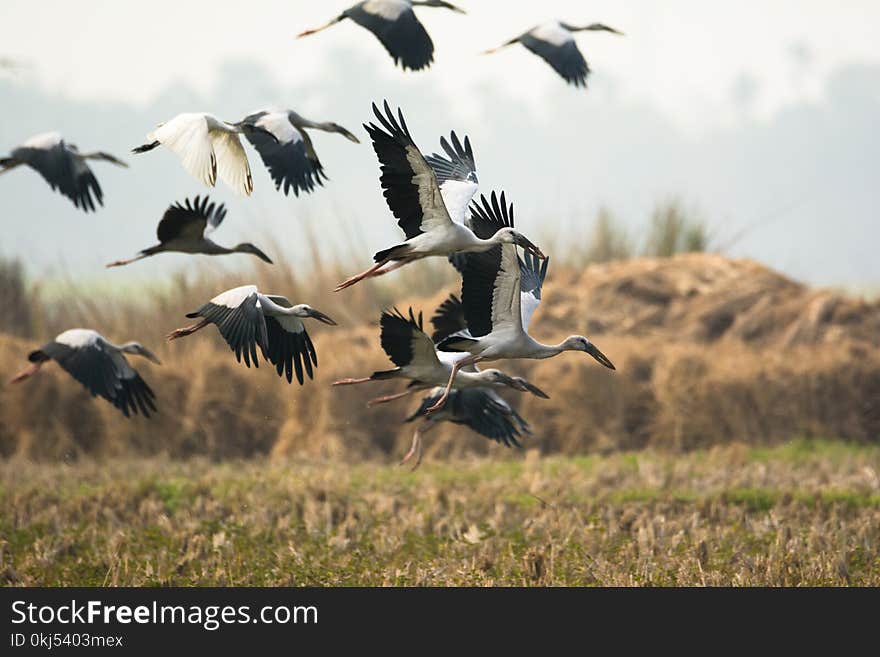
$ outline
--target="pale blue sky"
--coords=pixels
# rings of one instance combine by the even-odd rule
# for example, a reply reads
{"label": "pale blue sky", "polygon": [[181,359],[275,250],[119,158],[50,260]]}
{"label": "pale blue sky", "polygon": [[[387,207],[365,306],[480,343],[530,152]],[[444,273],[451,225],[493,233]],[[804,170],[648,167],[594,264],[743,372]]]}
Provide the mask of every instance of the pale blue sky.
{"label": "pale blue sky", "polygon": [[[56,128],[84,148],[101,147],[127,157],[133,168],[124,172],[96,163],[108,205],[96,215],[84,216],[30,172],[16,171],[0,178],[0,253],[20,255],[39,269],[64,264],[76,274],[104,276],[99,265],[152,244],[155,222],[172,199],[205,192],[167,152],[134,158],[126,153],[157,123],[178,112],[205,110],[233,119],[264,104],[287,105],[317,119],[337,120],[364,137],[360,124],[369,118],[369,102],[386,97],[402,106],[422,150],[436,149],[439,136],[453,128],[472,136],[484,190],[503,187],[515,199],[522,228],[581,238],[600,205],[607,205],[636,231],[656,201],[677,195],[707,218],[721,242],[754,225],[730,252],[755,257],[815,283],[877,286],[880,273],[871,245],[880,242],[876,172],[876,118],[880,103],[880,2],[780,0],[745,5],[689,0],[511,2],[500,0],[460,0],[467,17],[430,7],[417,10],[436,43],[436,62],[428,72],[402,74],[370,34],[346,22],[307,40],[292,39],[298,31],[322,23],[348,5],[344,2],[249,1],[246,11],[232,2],[24,2],[4,0],[0,25],[0,55],[19,62],[14,72],[0,71],[0,152],[34,133]],[[316,144],[331,180],[326,188],[299,200],[278,195],[254,152],[255,196],[240,200],[219,186],[213,196],[230,204],[230,214],[217,239],[225,243],[269,233],[294,261],[302,256],[301,224],[310,224],[331,247],[346,242],[357,229],[364,249],[359,266],[397,235],[378,188],[376,162],[369,145],[355,146],[333,136],[317,135]],[[589,92],[566,87],[545,64],[520,47],[481,57],[477,53],[549,18],[612,24],[628,36],[587,34],[577,38],[594,71]],[[122,277],[153,276],[186,260],[180,255],[118,273]]]}

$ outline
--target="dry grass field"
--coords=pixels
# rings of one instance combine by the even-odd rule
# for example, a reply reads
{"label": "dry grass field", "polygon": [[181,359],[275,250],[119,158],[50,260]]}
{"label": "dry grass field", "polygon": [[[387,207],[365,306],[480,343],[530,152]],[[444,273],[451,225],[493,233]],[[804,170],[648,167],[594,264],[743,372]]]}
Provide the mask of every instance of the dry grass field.
{"label": "dry grass field", "polygon": [[774,448],[731,446],[675,455],[651,450],[582,457],[542,457],[533,450],[514,460],[472,459],[428,462],[414,474],[389,462],[348,465],[325,461],[276,459],[223,462],[146,460],[41,464],[12,460],[0,463],[0,570],[6,584],[31,585],[866,585],[880,586],[880,448],[797,440]]}

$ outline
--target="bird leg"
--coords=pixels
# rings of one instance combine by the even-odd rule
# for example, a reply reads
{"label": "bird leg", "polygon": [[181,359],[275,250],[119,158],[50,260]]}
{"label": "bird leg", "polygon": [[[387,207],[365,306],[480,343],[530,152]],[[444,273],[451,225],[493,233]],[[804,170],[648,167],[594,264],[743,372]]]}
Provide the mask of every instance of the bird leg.
{"label": "bird leg", "polygon": [[471,355],[453,364],[449,379],[442,395],[435,404],[426,410],[426,414],[431,414],[441,409],[445,404],[450,392],[455,376],[462,367],[478,362],[482,357]]}
{"label": "bird leg", "polygon": [[374,380],[370,377],[363,377],[361,378],[347,378],[334,381],[331,385],[335,386],[340,385],[345,385],[358,384],[368,382]]}
{"label": "bird leg", "polygon": [[306,30],[298,34],[296,38],[302,38],[302,37],[314,34],[326,29],[341,21],[345,16],[341,16],[333,19],[326,24],[320,27]]}
{"label": "bird leg", "polygon": [[36,374],[44,362],[33,362],[26,368],[10,379],[9,384],[18,383]]}
{"label": "bird leg", "polygon": [[367,402],[367,406],[369,407],[380,404],[389,402],[412,394],[416,389],[409,389],[399,393],[391,394],[382,396],[372,399]]}
{"label": "bird leg", "polygon": [[422,458],[422,436],[428,432],[438,424],[434,422],[428,422],[426,428],[418,427],[416,428],[411,446],[409,450],[398,465],[405,465],[415,454],[416,460],[410,471],[415,471],[420,465]]}
{"label": "bird leg", "polygon": [[115,261],[106,265],[105,267],[108,268],[126,265],[146,257],[148,256],[146,254],[142,254],[135,257],[125,260]]}
{"label": "bird leg", "polygon": [[211,323],[206,319],[202,319],[200,322],[186,327],[176,329],[168,334],[166,338],[169,342],[179,338],[185,337],[209,325]]}
{"label": "bird leg", "polygon": [[334,291],[337,292],[347,288],[366,278],[371,276],[384,265],[388,263],[387,258],[375,264],[371,267],[363,272],[349,278],[337,285]]}
{"label": "bird leg", "polygon": [[396,262],[382,269],[376,271],[367,277],[375,277],[383,275],[395,270],[407,264],[413,260],[410,259],[404,259]]}

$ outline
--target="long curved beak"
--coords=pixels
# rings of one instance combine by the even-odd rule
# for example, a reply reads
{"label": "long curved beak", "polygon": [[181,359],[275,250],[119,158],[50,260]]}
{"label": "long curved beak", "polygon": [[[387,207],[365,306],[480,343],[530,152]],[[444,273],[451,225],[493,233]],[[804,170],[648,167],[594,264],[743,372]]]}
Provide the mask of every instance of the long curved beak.
{"label": "long curved beak", "polygon": [[335,123],[334,125],[339,133],[349,140],[355,143],[360,143],[360,140],[352,133],[343,127]]}
{"label": "long curved beak", "polygon": [[521,391],[527,392],[544,399],[549,399],[549,396],[539,388],[525,379],[520,377],[515,377],[512,379],[514,388]]}
{"label": "long curved beak", "polygon": [[596,359],[599,363],[608,368],[612,370],[616,370],[616,368],[612,362],[593,344],[589,343],[587,347],[586,352]]}
{"label": "long curved beak", "polygon": [[459,7],[450,4],[449,3],[448,8],[458,13],[465,14],[466,16],[467,12],[465,10]]}
{"label": "long curved beak", "polygon": [[154,363],[160,365],[162,364],[160,360],[152,352],[145,348],[142,348],[141,355],[149,360]]}
{"label": "long curved beak", "polygon": [[540,259],[545,259],[546,257],[538,247],[525,237],[521,237],[521,239],[517,241],[518,245],[522,247],[526,251],[534,255]]}
{"label": "long curved beak", "polygon": [[331,318],[325,314],[319,311],[314,309],[309,309],[308,316],[328,325],[337,326],[338,324]]}
{"label": "long curved beak", "polygon": [[258,248],[254,246],[254,254],[259,258],[265,262],[269,264],[274,264],[274,262],[263,252]]}

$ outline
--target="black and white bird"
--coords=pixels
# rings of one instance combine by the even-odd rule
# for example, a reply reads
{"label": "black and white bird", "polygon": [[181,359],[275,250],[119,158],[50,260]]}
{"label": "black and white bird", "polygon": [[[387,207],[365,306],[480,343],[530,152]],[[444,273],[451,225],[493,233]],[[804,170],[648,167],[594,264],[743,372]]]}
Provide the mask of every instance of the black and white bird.
{"label": "black and white bird", "polygon": [[488,54],[510,45],[520,43],[529,50],[543,59],[569,84],[586,87],[588,76],[591,70],[579,49],[573,35],[580,31],[604,31],[619,35],[624,34],[603,24],[596,23],[581,27],[571,25],[558,21],[552,21],[537,26],[497,47],[484,52]]}
{"label": "black and white bird", "polygon": [[453,221],[471,228],[467,211],[470,203],[479,188],[479,184],[473,151],[469,138],[465,136],[463,144],[453,130],[448,141],[442,136],[440,143],[446,155],[434,153],[425,158],[436,177],[444,204]]}
{"label": "black and white bird", "polygon": [[396,120],[386,100],[384,105],[385,115],[373,103],[373,110],[382,127],[372,124],[365,124],[381,166],[380,182],[388,205],[406,236],[406,241],[375,253],[373,266],[339,284],[335,291],[344,289],[366,278],[385,274],[407,264],[429,256],[446,256],[460,252],[483,252],[501,244],[518,245],[539,257],[543,257],[541,251],[523,235],[509,226],[500,225],[489,238],[480,238],[469,228],[452,220],[441,193],[438,178],[412,139],[400,110]]}
{"label": "black and white bird", "polygon": [[429,35],[416,16],[413,8],[418,6],[447,8],[464,15],[465,11],[443,0],[365,0],[350,7],[323,26],[301,32],[299,38],[319,32],[344,20],[349,19],[373,33],[386,49],[393,59],[395,64],[400,64],[404,70],[409,69],[416,71],[428,67],[433,61],[434,45]]}
{"label": "black and white bird", "polygon": [[337,123],[311,121],[290,110],[265,109],[250,114],[241,121],[245,136],[258,152],[278,189],[287,195],[291,188],[296,197],[301,192],[311,192],[327,178],[306,128],[338,133],[355,143],[360,143],[357,137]]}
{"label": "black and white bird", "polygon": [[420,465],[422,456],[422,437],[439,424],[446,421],[468,427],[477,433],[507,447],[521,447],[519,439],[523,434],[532,435],[529,425],[515,409],[495,391],[489,388],[469,388],[452,390],[443,408],[435,413],[428,413],[428,409],[434,405],[443,394],[443,387],[436,387],[425,396],[418,407],[404,422],[422,421],[416,427],[410,449],[399,463],[403,465],[415,456],[413,471]]}
{"label": "black and white bird", "polygon": [[[541,263],[529,253],[520,258],[514,246],[504,245],[483,253],[469,254],[457,263],[462,273],[462,308],[467,328],[440,341],[437,348],[445,351],[465,352],[471,355],[454,362],[446,390],[450,390],[456,369],[472,364],[503,359],[546,359],[567,351],[581,351],[587,353],[605,367],[615,369],[613,363],[585,336],[573,335],[554,345],[540,343],[527,334],[530,322],[541,300],[541,292],[550,258]],[[500,203],[494,192],[490,201],[483,196],[481,205],[472,203],[471,212],[475,222],[490,225],[500,222],[513,223],[513,204],[507,205],[502,193]],[[444,395],[428,412],[439,410],[446,400]]]}
{"label": "black and white bird", "polygon": [[178,156],[187,172],[205,185],[214,187],[218,177],[238,194],[248,196],[253,190],[253,182],[248,160],[238,135],[245,130],[242,125],[224,122],[209,113],[183,113],[160,125],[152,132],[147,135],[148,142],[133,149],[133,153],[145,153],[163,144]]}
{"label": "black and white bird", "polygon": [[290,384],[295,373],[298,383],[304,384],[303,370],[309,378],[313,378],[313,370],[318,364],[316,350],[306,330],[302,318],[313,318],[325,324],[336,326],[336,322],[323,313],[304,304],[294,305],[284,296],[262,294],[255,285],[245,285],[221,293],[192,313],[187,314],[188,318],[202,317],[198,323],[172,331],[166,338],[170,341],[187,336],[211,324],[216,325],[221,335],[235,354],[238,362],[243,359],[248,368],[252,361],[255,367],[259,367],[258,346],[264,358],[275,366],[279,376],[285,376]]}
{"label": "black and white bird", "polygon": [[121,266],[163,252],[174,252],[195,254],[218,255],[237,253],[248,253],[256,256],[265,262],[273,264],[271,259],[261,250],[251,243],[241,243],[231,248],[224,247],[217,244],[207,237],[211,233],[221,224],[226,214],[225,205],[216,206],[206,195],[202,200],[197,195],[192,203],[187,198],[184,205],[177,203],[170,206],[165,212],[157,227],[157,236],[159,244],[140,251],[138,255],[130,259],[108,263],[107,267]]}
{"label": "black and white bird", "polygon": [[22,165],[28,165],[39,173],[52,188],[72,200],[75,206],[87,212],[96,210],[95,201],[103,207],[103,192],[96,178],[85,160],[97,160],[106,161],[122,167],[128,167],[126,163],[107,153],[100,151],[81,153],[76,145],[65,142],[58,132],[48,132],[30,138],[12,151],[8,157],[0,158],[0,175]]}
{"label": "black and white bird", "polygon": [[[421,312],[416,319],[411,307],[408,317],[396,309],[383,312],[380,320],[382,348],[396,367],[389,370],[377,371],[367,377],[336,380],[332,385],[348,385],[396,379],[408,379],[410,383],[406,391],[371,400],[370,405],[400,398],[418,391],[446,384],[453,369],[453,364],[462,354],[438,352],[431,338],[424,332]],[[510,376],[496,369],[481,370],[456,368],[454,376],[454,388],[464,388],[492,386],[502,386],[528,392],[543,398],[548,398],[544,392],[524,379]]]}
{"label": "black and white bird", "polygon": [[140,413],[147,417],[156,410],[154,393],[134,368],[130,366],[124,354],[134,354],[144,357],[157,364],[162,364],[154,354],[137,342],[129,342],[116,346],[94,330],[78,328],[65,331],[39,349],[31,352],[28,356],[31,365],[14,377],[9,383],[18,383],[36,374],[43,365],[50,360],[54,360],[94,396],[99,396],[107,400],[127,417]]}

